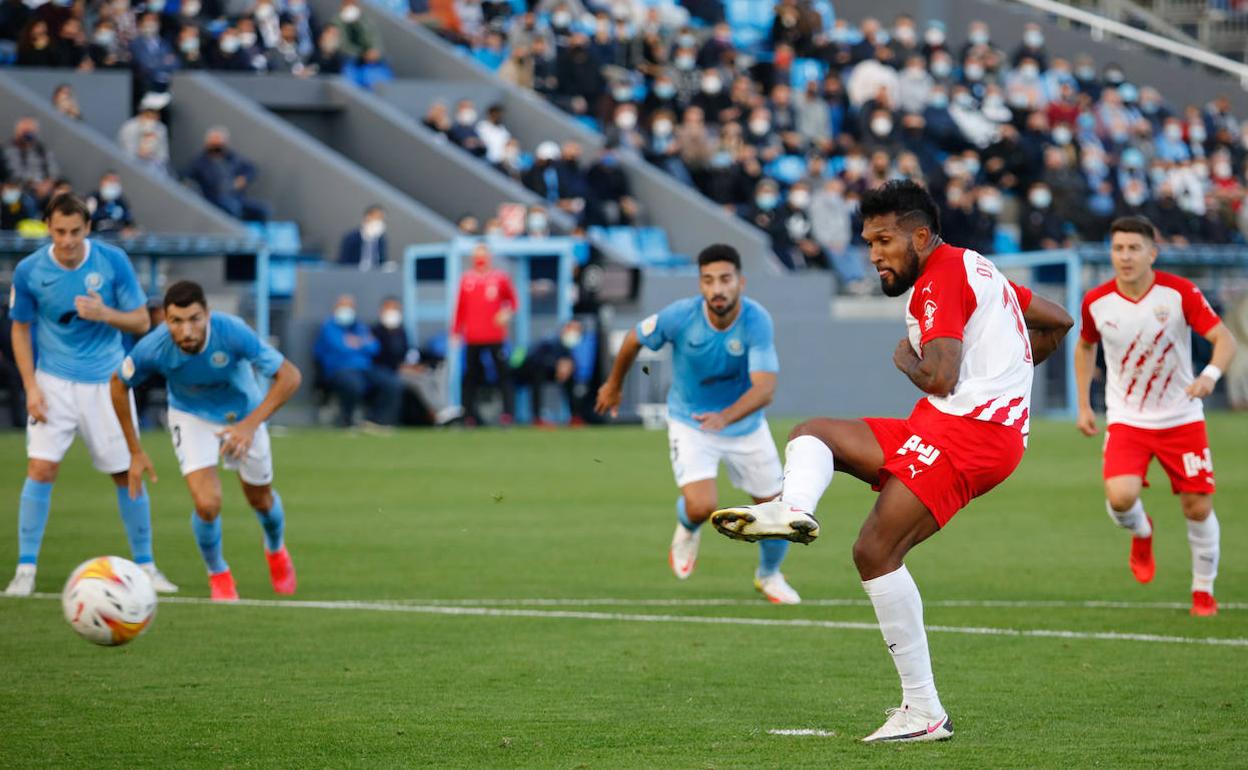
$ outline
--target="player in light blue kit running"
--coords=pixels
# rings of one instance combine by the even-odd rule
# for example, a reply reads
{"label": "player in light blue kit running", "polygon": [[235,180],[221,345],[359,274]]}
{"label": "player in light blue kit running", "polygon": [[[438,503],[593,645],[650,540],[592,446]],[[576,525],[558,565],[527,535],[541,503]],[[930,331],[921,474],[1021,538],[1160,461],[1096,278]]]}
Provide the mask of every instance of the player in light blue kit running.
{"label": "player in light blue kit running", "polygon": [[[297,391],[302,377],[298,369],[234,315],[209,311],[201,286],[182,280],[169,287],[164,298],[165,324],[138,342],[111,381],[112,406],[124,427],[129,425],[131,405],[130,389],[157,373],[166,377],[169,401],[168,420],[176,454],[193,500],[192,527],[209,575],[211,599],[232,602],[239,598],[232,576],[222,554],[221,485],[216,467],[223,456],[227,468],[237,468],[244,493],[263,529],[266,553],[273,589],[282,595],[296,592],[296,574],[284,540],[284,513],[281,497],[272,489],[273,467],[266,421]],[[140,489],[144,472],[156,481],[152,464],[139,443],[137,433],[127,427],[123,430],[128,448],[129,487],[133,493]],[[257,375],[272,379],[266,393]]]}
{"label": "player in light blue kit running", "polygon": [[[701,296],[684,299],[643,320],[624,339],[610,375],[597,394],[597,412],[617,414],[622,383],[643,345],[653,351],[671,343],[674,375],[667,402],[670,455],[676,482],[681,491],[676,507],[678,521],[669,551],[669,564],[678,579],[687,579],[696,565],[701,526],[717,507],[716,479],[721,459],[727,466],[732,483],[761,503],[777,496],[782,486],[782,465],[762,410],[773,398],[779,366],[774,346],[772,318],[760,304],[741,296],[744,285],[739,254],[731,246],[719,244],[706,247],[698,256]],[[778,570],[787,552],[787,540],[760,540],[760,561],[754,585],[772,603],[797,604],[801,598]]]}
{"label": "player in light blue kit running", "polygon": [[124,357],[122,333],[143,334],[150,326],[144,295],[126,253],[114,246],[88,238],[91,216],[84,202],[71,194],[61,194],[49,203],[46,218],[52,241],[23,259],[15,270],[10,301],[14,356],[24,385],[29,416],[27,431],[28,468],[19,504],[19,561],[15,576],[4,592],[10,596],[28,596],[34,591],[37,560],[49,514],[52,490],[61,462],[77,434],[82,436],[97,470],[111,475],[117,487],[117,502],[134,561],[146,571],[158,592],[170,593],[178,591],[154,565],[149,497],[140,485],[132,496],[126,493],[129,458],[120,424],[109,404],[108,379]]}

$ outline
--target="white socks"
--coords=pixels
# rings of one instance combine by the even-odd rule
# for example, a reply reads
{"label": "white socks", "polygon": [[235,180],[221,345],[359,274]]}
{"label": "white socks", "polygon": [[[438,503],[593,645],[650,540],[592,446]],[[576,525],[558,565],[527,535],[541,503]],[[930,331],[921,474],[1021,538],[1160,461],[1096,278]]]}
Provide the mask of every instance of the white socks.
{"label": "white socks", "polygon": [[1192,558],[1192,591],[1202,591],[1212,594],[1214,581],[1217,575],[1219,556],[1220,527],[1215,512],[1211,511],[1208,517],[1203,521],[1187,520],[1187,529]]}
{"label": "white socks", "polygon": [[1152,530],[1141,502],[1138,497],[1132,507],[1126,511],[1116,511],[1106,500],[1106,509],[1111,519],[1118,526],[1130,530],[1135,537],[1146,538],[1151,536]]}
{"label": "white socks", "polygon": [[785,456],[784,479],[781,500],[794,507],[813,514],[820,498],[831,482],[834,472],[834,460],[832,452],[824,442],[810,435],[801,435],[792,440],[786,445]]}
{"label": "white socks", "polygon": [[926,716],[938,718],[945,714],[935,687],[923,619],[922,603],[918,588],[904,564],[895,571],[861,583],[873,605],[885,642],[891,653],[901,680],[904,702],[914,710]]}

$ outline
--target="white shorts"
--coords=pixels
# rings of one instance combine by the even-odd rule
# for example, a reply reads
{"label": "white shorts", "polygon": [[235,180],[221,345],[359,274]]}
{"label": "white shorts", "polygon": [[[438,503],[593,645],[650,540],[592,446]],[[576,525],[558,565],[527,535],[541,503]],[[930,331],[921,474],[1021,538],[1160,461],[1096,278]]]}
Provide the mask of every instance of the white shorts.
{"label": "white shorts", "polygon": [[[110,474],[128,471],[130,464],[130,454],[112,403],[109,383],[78,383],[36,370],[36,381],[44,399],[47,420],[43,422],[27,421],[27,458],[60,463],[72,444],[76,433],[81,435],[91,456],[93,465],[99,471]],[[137,414],[131,393],[131,415]]]}
{"label": "white shorts", "polygon": [[732,485],[755,498],[771,498],[781,491],[783,472],[777,449],[765,419],[757,430],[744,436],[728,437],[704,431],[673,419],[668,420],[668,430],[671,462],[677,486],[682,488],[688,484],[717,477],[721,459],[727,467]]}
{"label": "white shorts", "polygon": [[252,444],[246,456],[242,460],[226,457],[222,463],[221,450],[221,439],[217,434],[227,426],[223,424],[210,422],[196,416],[170,407],[167,412],[169,428],[182,475],[186,476],[195,471],[216,467],[220,461],[227,470],[237,470],[242,481],[253,486],[262,486],[272,483],[273,469],[270,440],[266,425],[262,424],[255,433]]}

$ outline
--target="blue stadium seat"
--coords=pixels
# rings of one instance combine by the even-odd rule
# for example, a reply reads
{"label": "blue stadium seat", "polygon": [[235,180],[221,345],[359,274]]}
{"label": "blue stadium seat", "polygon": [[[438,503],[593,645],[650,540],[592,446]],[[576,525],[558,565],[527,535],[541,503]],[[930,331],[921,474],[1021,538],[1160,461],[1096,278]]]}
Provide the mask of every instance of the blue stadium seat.
{"label": "blue stadium seat", "polygon": [[267,224],[266,240],[272,253],[280,255],[298,255],[302,250],[301,238],[298,223],[291,221],[272,221]]}
{"label": "blue stadium seat", "polygon": [[1011,229],[998,226],[995,231],[993,248],[995,254],[1012,254],[1021,252],[1021,243],[1016,233],[1011,231]]}
{"label": "blue stadium seat", "polygon": [[621,260],[634,265],[641,263],[641,255],[635,229],[631,227],[625,226],[614,226],[605,229],[606,240],[611,249]]}
{"label": "blue stadium seat", "polygon": [[794,90],[799,91],[803,90],[809,81],[822,82],[826,74],[827,66],[822,60],[806,58],[796,58],[791,69],[791,85]]}
{"label": "blue stadium seat", "polygon": [[647,264],[664,261],[670,257],[671,251],[666,233],[662,228],[654,227],[642,227],[636,229],[638,247],[642,261]]}
{"label": "blue stadium seat", "polygon": [[807,163],[804,157],[799,155],[784,155],[769,163],[764,170],[766,175],[776,179],[786,186],[794,184],[806,175]]}

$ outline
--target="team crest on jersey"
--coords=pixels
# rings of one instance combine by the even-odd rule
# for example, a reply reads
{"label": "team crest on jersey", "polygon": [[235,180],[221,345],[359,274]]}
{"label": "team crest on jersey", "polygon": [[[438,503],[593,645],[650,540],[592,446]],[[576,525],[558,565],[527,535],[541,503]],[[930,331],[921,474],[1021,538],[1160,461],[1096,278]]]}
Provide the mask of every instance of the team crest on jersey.
{"label": "team crest on jersey", "polygon": [[640,327],[643,336],[649,336],[653,334],[657,328],[658,319],[658,315],[654,314],[646,318],[641,322]]}
{"label": "team crest on jersey", "polygon": [[122,380],[129,380],[135,375],[136,367],[132,357],[128,356],[123,361],[121,368]]}
{"label": "team crest on jersey", "polygon": [[934,301],[929,299],[925,302],[924,309],[924,327],[925,331],[932,328],[934,321],[934,316],[937,310],[937,305]]}
{"label": "team crest on jersey", "polygon": [[1155,316],[1159,323],[1165,324],[1169,318],[1170,312],[1169,308],[1164,306],[1156,306],[1153,311]]}
{"label": "team crest on jersey", "polygon": [[740,339],[734,337],[729,340],[726,345],[726,349],[729,354],[733,356],[741,356],[744,352],[744,347]]}
{"label": "team crest on jersey", "polygon": [[224,351],[215,351],[210,358],[210,365],[216,368],[224,368],[229,362],[229,355]]}
{"label": "team crest on jersey", "polygon": [[98,291],[102,286],[104,282],[103,276],[97,272],[93,272],[86,275],[84,282],[87,289],[93,291]]}

